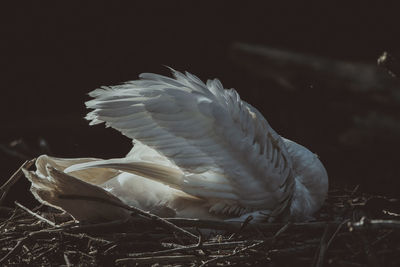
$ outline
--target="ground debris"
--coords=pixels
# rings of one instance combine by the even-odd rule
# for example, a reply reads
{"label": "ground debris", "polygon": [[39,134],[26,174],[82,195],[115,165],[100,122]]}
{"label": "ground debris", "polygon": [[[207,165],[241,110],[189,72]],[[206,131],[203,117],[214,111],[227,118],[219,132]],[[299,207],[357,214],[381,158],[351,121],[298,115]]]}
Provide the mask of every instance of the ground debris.
{"label": "ground debris", "polygon": [[[133,217],[129,220],[95,224],[78,223],[68,220],[69,216],[44,206],[30,210],[17,202],[15,209],[7,211],[0,219],[0,265],[5,266],[37,265],[44,266],[194,266],[289,266],[294,264],[300,266],[399,266],[400,236],[400,221],[398,215],[398,201],[360,193],[356,190],[335,189],[330,191],[327,201],[314,220],[306,223],[291,223],[255,224],[247,221],[244,224],[191,219],[165,218],[176,227],[175,231],[168,230],[153,219],[143,223],[143,218]],[[197,242],[189,235],[182,235],[179,229],[183,229],[199,237]]]}

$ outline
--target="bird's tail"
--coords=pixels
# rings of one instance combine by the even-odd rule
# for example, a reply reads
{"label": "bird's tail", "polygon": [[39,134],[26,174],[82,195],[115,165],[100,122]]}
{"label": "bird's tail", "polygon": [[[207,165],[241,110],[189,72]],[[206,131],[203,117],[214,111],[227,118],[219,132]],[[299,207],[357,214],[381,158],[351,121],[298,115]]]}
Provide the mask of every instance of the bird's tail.
{"label": "bird's tail", "polygon": [[[125,217],[129,215],[126,209],[116,207],[108,203],[124,204],[118,197],[125,201],[134,199],[141,208],[157,209],[157,203],[163,200],[170,200],[199,201],[199,199],[181,191],[184,179],[184,173],[179,169],[155,163],[131,160],[126,158],[105,160],[93,158],[82,158],[72,159],[56,158],[43,155],[36,160],[36,172],[24,170],[25,176],[32,182],[31,193],[42,203],[66,211],[79,221],[83,220],[88,221],[113,220]],[[109,181],[123,173],[131,173],[148,179],[137,179],[130,178],[129,186],[134,186],[125,189],[121,188],[120,179]],[[144,195],[140,191],[151,187],[156,195],[156,186],[164,197],[154,196],[149,192]],[[117,197],[101,187],[108,187],[108,182],[117,183],[118,190],[111,190],[112,193],[116,193]],[[170,186],[163,190],[158,183],[152,187],[150,183],[144,182],[149,179]],[[133,191],[129,195],[129,199],[125,199],[128,194],[123,190]],[[131,195],[136,192],[141,194]],[[119,195],[120,190],[124,191]]]}
{"label": "bird's tail", "polygon": [[[125,209],[122,201],[102,188],[96,185],[102,181],[110,179],[116,175],[117,171],[113,170],[106,170],[103,173],[98,170],[94,170],[90,173],[80,172],[75,173],[77,177],[72,176],[62,171],[68,166],[77,162],[92,161],[96,159],[62,159],[54,158],[43,155],[38,158],[36,162],[36,172],[23,169],[25,176],[32,182],[31,191],[36,198],[42,203],[67,212],[78,221],[96,221],[113,220],[127,218],[130,214],[129,210]],[[96,173],[100,175],[97,180],[91,175]]]}

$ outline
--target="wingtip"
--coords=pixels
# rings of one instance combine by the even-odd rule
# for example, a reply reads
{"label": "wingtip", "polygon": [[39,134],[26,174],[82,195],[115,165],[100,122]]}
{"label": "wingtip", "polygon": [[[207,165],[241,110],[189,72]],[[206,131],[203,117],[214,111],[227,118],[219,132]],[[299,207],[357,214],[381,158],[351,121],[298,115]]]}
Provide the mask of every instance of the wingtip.
{"label": "wingtip", "polygon": [[169,66],[164,64],[162,64],[162,66],[170,70],[172,74],[173,73],[176,71],[176,70]]}

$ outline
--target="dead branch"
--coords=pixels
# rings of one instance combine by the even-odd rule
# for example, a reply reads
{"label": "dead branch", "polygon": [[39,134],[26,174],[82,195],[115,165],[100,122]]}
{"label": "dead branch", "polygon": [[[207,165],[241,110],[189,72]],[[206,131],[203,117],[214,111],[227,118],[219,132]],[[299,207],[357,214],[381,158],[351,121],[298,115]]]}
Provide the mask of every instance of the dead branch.
{"label": "dead branch", "polygon": [[48,224],[53,227],[57,227],[57,225],[53,222],[47,219],[32,211],[18,202],[16,201],[13,203],[31,215]]}
{"label": "dead branch", "polygon": [[[199,266],[203,267],[208,265],[212,263],[215,263],[219,261],[229,259],[227,258],[233,257],[241,253],[247,251],[245,250],[253,249],[264,244],[267,240],[260,240],[262,241],[257,241],[254,243],[243,248],[237,250],[230,254],[218,257],[208,260],[201,265]],[[285,224],[269,241],[269,246],[272,246],[280,235],[287,230],[290,224]]]}
{"label": "dead branch", "polygon": [[315,258],[316,259],[315,266],[318,267],[322,267],[325,259],[325,255],[328,248],[328,242],[329,244],[328,237],[329,229],[329,225],[327,225],[321,238],[320,244]]}
{"label": "dead branch", "polygon": [[[358,208],[368,208],[362,205],[371,197],[360,197],[361,191],[348,190],[341,194],[339,190],[329,196],[327,202],[320,213],[324,214],[325,221],[286,224],[280,223],[247,223],[175,218],[164,219],[187,231],[195,233],[196,229],[203,229],[196,239],[179,234],[183,238],[182,242],[176,236],[177,232],[162,226],[156,221],[135,213],[130,218],[117,221],[91,224],[72,222],[54,227],[22,209],[13,210],[10,218],[0,223],[0,248],[0,265],[63,265],[80,263],[87,266],[146,265],[154,264],[175,266],[202,265],[230,265],[241,266],[245,263],[259,265],[273,264],[280,266],[304,265],[309,266],[328,262],[336,266],[365,266],[365,262],[373,266],[377,262],[383,266],[397,266],[396,261],[398,246],[388,246],[388,244],[398,244],[399,230],[399,221],[385,218],[372,219],[364,218],[359,221],[352,221],[340,215]],[[51,218],[51,213],[46,211],[46,217]],[[328,228],[334,230],[332,235],[329,234]],[[33,208],[32,212],[37,213],[38,208]],[[312,255],[316,255],[314,263]],[[389,263],[386,259],[394,260]],[[366,246],[369,239],[371,243]]]}
{"label": "dead branch", "polygon": [[349,222],[348,225],[350,231],[355,230],[381,230],[385,229],[398,230],[400,229],[400,220],[369,220],[363,217],[360,221],[356,222]]}
{"label": "dead branch", "polygon": [[[242,224],[237,222],[231,222],[208,220],[191,219],[177,218],[167,218],[167,220],[173,223],[178,226],[183,227],[194,227],[218,230],[225,230],[228,232],[234,232],[240,229]],[[363,221],[355,222],[348,222],[347,226],[349,230],[354,230],[383,229],[400,229],[400,220],[371,220],[367,222]],[[309,222],[307,223],[295,223],[291,224],[291,229],[295,231],[305,231],[322,230],[328,225],[334,227],[339,227],[343,222]],[[275,231],[285,224],[279,223],[257,223],[251,224],[251,223],[244,229],[242,229],[243,232],[256,231],[256,228],[261,231],[269,232],[271,231]]]}
{"label": "dead branch", "polygon": [[[205,243],[200,247],[198,244],[185,246],[171,249],[152,252],[142,253],[137,253],[129,254],[130,257],[148,257],[166,255],[176,253],[185,252],[189,252],[203,248],[208,249],[221,249],[219,250],[235,248],[242,246],[248,246],[250,242],[246,240],[244,241],[223,242],[221,243]],[[257,241],[255,242],[259,242],[261,241]]]}
{"label": "dead branch", "polygon": [[135,264],[152,264],[156,263],[161,264],[167,264],[176,263],[189,262],[194,260],[198,260],[202,259],[198,256],[190,255],[179,255],[175,256],[157,256],[153,257],[133,258],[125,258],[117,259],[115,262],[116,265]]}
{"label": "dead branch", "polygon": [[60,195],[59,198],[70,199],[74,199],[89,200],[101,202],[105,203],[121,208],[128,210],[136,214],[151,220],[156,223],[160,226],[168,230],[176,232],[181,234],[193,240],[198,240],[197,236],[179,227],[171,222],[156,215],[142,210],[133,206],[129,206],[121,202],[112,201],[112,200],[88,196],[74,195]]}
{"label": "dead branch", "polygon": [[0,187],[0,196],[1,194],[0,201],[0,205],[2,204],[7,194],[10,189],[20,178],[23,174],[22,170],[23,168],[28,169],[33,165],[36,160],[37,159],[33,159],[31,160],[25,161],[11,177]]}

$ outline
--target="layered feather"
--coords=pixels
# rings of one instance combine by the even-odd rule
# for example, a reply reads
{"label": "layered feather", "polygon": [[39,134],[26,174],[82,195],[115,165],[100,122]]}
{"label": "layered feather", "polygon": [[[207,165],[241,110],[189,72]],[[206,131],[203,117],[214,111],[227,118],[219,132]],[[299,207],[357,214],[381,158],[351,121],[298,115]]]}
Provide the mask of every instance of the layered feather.
{"label": "layered feather", "polygon": [[93,124],[105,122],[106,125],[116,129],[137,143],[157,153],[161,159],[156,162],[150,158],[145,161],[135,160],[133,154],[123,159],[117,159],[80,164],[70,167],[67,172],[77,171],[92,168],[111,168],[122,171],[134,173],[161,182],[195,197],[209,200],[211,212],[233,212],[239,211],[270,210],[273,217],[281,214],[290,206],[294,183],[293,164],[281,137],[273,130],[258,110],[240,99],[236,91],[232,89],[226,90],[218,80],[210,80],[205,84],[194,75],[173,71],[175,79],[155,74],[141,74],[141,79],[116,86],[98,89],[88,94],[95,99],[86,102],[87,107],[94,110],[85,117]]}

